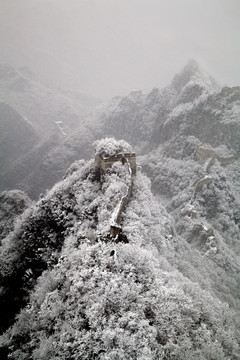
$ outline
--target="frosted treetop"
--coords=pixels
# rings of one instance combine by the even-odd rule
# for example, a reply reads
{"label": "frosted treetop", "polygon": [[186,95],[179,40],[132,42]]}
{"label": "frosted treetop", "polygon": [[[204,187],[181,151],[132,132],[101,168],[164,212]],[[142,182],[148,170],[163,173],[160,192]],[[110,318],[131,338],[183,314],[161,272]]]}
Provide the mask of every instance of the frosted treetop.
{"label": "frosted treetop", "polygon": [[95,147],[95,153],[96,155],[100,155],[102,157],[108,157],[116,155],[122,153],[130,153],[134,152],[130,144],[123,140],[117,140],[113,138],[103,138],[105,139],[98,140],[94,143]]}

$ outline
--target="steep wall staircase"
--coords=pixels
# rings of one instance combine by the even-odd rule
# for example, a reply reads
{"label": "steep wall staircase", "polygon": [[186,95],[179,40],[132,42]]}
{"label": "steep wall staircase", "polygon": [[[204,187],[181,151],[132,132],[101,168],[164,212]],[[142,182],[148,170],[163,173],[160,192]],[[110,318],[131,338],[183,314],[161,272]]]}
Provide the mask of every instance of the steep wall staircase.
{"label": "steep wall staircase", "polygon": [[133,179],[136,174],[136,159],[135,154],[118,154],[120,155],[110,158],[101,160],[98,155],[95,159],[97,166],[99,167],[100,175],[99,179],[101,182],[104,181],[104,175],[105,171],[113,165],[117,161],[121,160],[123,165],[125,165],[127,173],[130,177],[130,185],[125,185],[125,189],[124,194],[119,201],[115,207],[110,218],[109,229],[109,235],[107,238],[116,242],[123,242],[128,243],[127,237],[123,234],[121,224],[122,214],[128,203],[132,193]]}

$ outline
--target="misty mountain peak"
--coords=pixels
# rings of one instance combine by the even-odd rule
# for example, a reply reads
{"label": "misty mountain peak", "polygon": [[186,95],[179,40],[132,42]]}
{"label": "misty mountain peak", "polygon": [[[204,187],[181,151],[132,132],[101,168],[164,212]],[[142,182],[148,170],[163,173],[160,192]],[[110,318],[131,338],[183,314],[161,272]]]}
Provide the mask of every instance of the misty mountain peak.
{"label": "misty mountain peak", "polygon": [[198,62],[194,59],[189,59],[185,67],[184,68],[189,70],[190,71],[194,72],[199,71],[200,71],[200,66]]}
{"label": "misty mountain peak", "polygon": [[23,66],[18,69],[21,74],[25,77],[31,80],[35,81],[39,81],[39,80],[37,76],[30,68],[26,66]]}
{"label": "misty mountain peak", "polygon": [[180,73],[176,74],[173,79],[172,84],[173,88],[178,92],[184,91],[183,90],[187,87],[195,87],[197,86],[203,90],[207,90],[211,92],[212,92],[218,89],[219,91],[219,86],[216,82],[206,71],[202,69],[198,63],[198,62],[191,58]]}
{"label": "misty mountain peak", "polygon": [[16,69],[12,66],[8,64],[0,64],[0,79],[3,80],[11,79],[16,77],[17,73]]}

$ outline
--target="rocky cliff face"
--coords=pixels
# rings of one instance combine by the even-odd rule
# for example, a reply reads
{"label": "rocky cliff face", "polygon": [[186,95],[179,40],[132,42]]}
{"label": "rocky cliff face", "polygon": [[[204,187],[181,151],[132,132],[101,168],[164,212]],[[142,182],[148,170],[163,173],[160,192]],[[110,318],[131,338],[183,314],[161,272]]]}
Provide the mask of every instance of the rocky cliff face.
{"label": "rocky cliff face", "polygon": [[219,146],[224,144],[236,152],[238,151],[239,121],[239,111],[240,87],[221,89],[209,75],[202,71],[195,61],[190,61],[186,66],[181,73],[175,76],[171,84],[166,88],[161,90],[155,89],[150,93],[146,95],[138,91],[132,92],[127,98],[116,98],[98,114],[96,116],[97,120],[103,123],[104,133],[128,139],[137,149],[146,151],[157,147],[161,144],[176,137],[183,136],[194,136],[202,142],[206,142],[214,146]]}
{"label": "rocky cliff face", "polygon": [[[178,98],[168,103],[175,104],[170,106],[161,113],[163,117],[158,117],[155,122],[152,140],[154,149],[142,158],[142,165],[152,179],[153,190],[158,194],[163,201],[168,202],[168,208],[179,219],[184,212],[183,208],[188,204],[196,209],[195,216],[199,219],[193,221],[192,228],[196,222],[200,223],[209,222],[209,226],[220,232],[224,242],[233,242],[236,249],[240,238],[239,227],[239,201],[238,190],[239,182],[237,172],[239,165],[240,112],[240,88],[224,88],[219,90],[216,85],[198,71],[196,76],[196,64],[191,63],[184,69],[182,74],[176,76],[170,88],[178,89]],[[185,97],[185,102],[182,102],[182,94],[186,88],[195,96]],[[202,90],[195,95],[196,82]],[[182,219],[179,228],[183,232],[184,224]]]}

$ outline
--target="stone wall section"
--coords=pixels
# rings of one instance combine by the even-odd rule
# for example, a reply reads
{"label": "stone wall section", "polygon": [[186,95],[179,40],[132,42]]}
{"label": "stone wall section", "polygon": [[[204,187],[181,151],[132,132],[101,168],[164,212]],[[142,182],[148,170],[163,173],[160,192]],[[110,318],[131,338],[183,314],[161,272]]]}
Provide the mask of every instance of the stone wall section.
{"label": "stone wall section", "polygon": [[[131,176],[131,182],[129,186],[127,187],[126,188],[126,192],[125,194],[120,201],[113,214],[110,223],[110,233],[114,239],[122,230],[120,224],[122,213],[130,199],[132,192],[132,188],[133,180],[132,176],[133,174],[130,162],[127,159],[127,165],[128,171]],[[135,171],[135,173],[134,176],[136,173]]]}
{"label": "stone wall section", "polygon": [[215,150],[211,148],[211,146],[207,144],[204,144],[197,147],[196,151],[196,155],[197,159],[201,162],[205,162],[203,172],[200,176],[194,183],[192,186],[196,188],[194,189],[197,191],[201,190],[204,185],[208,185],[212,182],[212,178],[209,174],[209,170],[214,163],[217,159],[221,165],[224,166],[229,164],[237,159],[237,156],[232,155],[226,156],[221,156],[217,154]]}
{"label": "stone wall section", "polygon": [[209,158],[216,159],[222,164],[220,165],[226,165],[232,162],[237,159],[237,157],[233,155],[224,157],[217,154],[214,150],[203,146],[199,146],[196,151],[197,158],[201,161],[203,161]]}
{"label": "stone wall section", "polygon": [[113,212],[110,221],[110,234],[113,239],[117,240],[120,234],[122,234],[122,229],[120,224],[122,213],[130,199],[132,192],[133,176],[137,175],[136,174],[136,157],[135,153],[121,153],[116,155],[107,157],[103,157],[99,155],[100,154],[95,155],[95,162],[99,170],[99,179],[101,182],[104,180],[104,176],[107,169],[111,168],[113,164],[119,161],[126,165],[126,170],[130,174],[131,180],[129,187],[126,184],[126,191],[124,196],[123,196]]}

